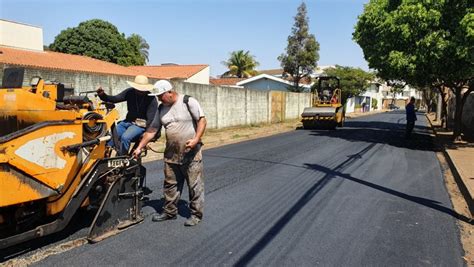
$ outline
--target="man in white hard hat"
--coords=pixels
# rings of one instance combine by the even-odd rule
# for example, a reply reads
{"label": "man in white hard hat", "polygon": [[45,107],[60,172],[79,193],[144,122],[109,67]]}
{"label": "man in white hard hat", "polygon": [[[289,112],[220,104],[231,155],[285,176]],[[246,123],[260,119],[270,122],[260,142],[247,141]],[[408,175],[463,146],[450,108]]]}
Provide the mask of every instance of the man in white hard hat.
{"label": "man in white hard hat", "polygon": [[[145,132],[146,127],[150,125],[154,118],[157,108],[157,101],[155,97],[148,95],[153,88],[153,85],[148,83],[148,77],[141,75],[135,77],[134,82],[128,81],[127,82],[131,87],[126,89],[117,95],[107,95],[101,87],[97,89],[97,93],[100,99],[107,102],[117,103],[126,101],[128,111],[125,119],[117,124],[116,128],[119,144],[115,144],[118,149],[117,154],[120,155],[127,155],[130,148],[130,143],[138,140],[141,135]],[[113,140],[108,144],[113,146]]]}
{"label": "man in white hard hat", "polygon": [[138,156],[146,145],[162,127],[165,127],[166,139],[166,146],[164,154],[164,195],[165,201],[162,215],[153,215],[152,220],[157,221],[173,220],[177,218],[178,210],[177,205],[181,194],[185,180],[189,189],[189,207],[191,211],[191,217],[185,222],[185,226],[193,226],[198,224],[202,220],[203,214],[204,197],[203,168],[201,148],[202,145],[201,138],[205,130],[207,122],[202,109],[197,100],[191,97],[179,94],[171,89],[174,87],[166,79],[155,82],[152,94],[158,97],[161,102],[156,113],[155,118],[151,124],[147,129],[140,143],[134,152],[134,156]]}

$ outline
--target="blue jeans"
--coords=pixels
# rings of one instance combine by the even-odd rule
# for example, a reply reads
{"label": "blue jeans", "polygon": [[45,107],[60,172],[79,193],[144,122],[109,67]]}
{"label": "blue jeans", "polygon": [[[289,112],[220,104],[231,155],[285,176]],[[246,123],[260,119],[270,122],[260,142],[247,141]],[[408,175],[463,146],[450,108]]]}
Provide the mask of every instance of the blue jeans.
{"label": "blue jeans", "polygon": [[[141,135],[145,132],[145,129],[137,126],[130,122],[122,121],[117,124],[116,129],[118,135],[118,139],[120,143],[118,154],[119,155],[127,155],[130,148],[130,146],[131,142],[136,141],[138,140]],[[109,141],[109,145],[113,146],[113,139]]]}

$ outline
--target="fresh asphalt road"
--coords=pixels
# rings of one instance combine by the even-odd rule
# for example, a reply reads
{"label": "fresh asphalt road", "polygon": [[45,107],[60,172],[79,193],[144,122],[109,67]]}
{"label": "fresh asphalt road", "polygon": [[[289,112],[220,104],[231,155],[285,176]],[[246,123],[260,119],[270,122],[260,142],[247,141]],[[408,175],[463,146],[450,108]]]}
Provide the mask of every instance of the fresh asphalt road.
{"label": "fresh asphalt road", "polygon": [[407,266],[422,265],[463,266],[463,253],[455,216],[443,180],[442,171],[423,115],[419,115],[413,138],[409,141],[403,138],[405,121],[403,112],[397,111],[348,120],[344,128],[333,131],[300,130],[204,151],[206,197],[204,219],[200,225],[190,228],[182,226],[189,213],[187,206],[187,192],[183,193],[178,220],[153,223],[150,215],[161,210],[162,161],[148,163],[148,184],[154,191],[143,210],[147,217],[144,222],[118,235],[96,244],[87,244],[61,254],[51,256],[36,264],[47,266],[101,266],[105,265],[128,266],[169,266],[276,265],[305,266],[318,264],[331,266],[402,265]]}

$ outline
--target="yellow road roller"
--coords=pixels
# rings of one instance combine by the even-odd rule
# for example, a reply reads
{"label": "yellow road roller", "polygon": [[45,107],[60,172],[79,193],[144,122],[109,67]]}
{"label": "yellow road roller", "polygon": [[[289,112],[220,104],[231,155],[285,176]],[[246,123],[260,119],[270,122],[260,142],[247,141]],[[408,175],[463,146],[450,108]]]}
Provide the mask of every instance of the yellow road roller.
{"label": "yellow road roller", "polygon": [[93,242],[98,241],[127,227],[142,221],[143,217],[141,212],[142,186],[146,171],[139,161],[129,157],[107,157],[109,148],[106,143],[112,136],[118,113],[112,104],[92,101],[87,94],[74,95],[74,90],[59,83],[48,83],[39,77],[32,77],[30,86],[23,86],[24,69],[18,68],[4,69],[2,86],[0,92],[0,250],[9,247],[63,230],[70,222],[72,217],[81,207],[91,209],[95,214],[88,233],[88,239]]}
{"label": "yellow road roller", "polygon": [[317,88],[312,87],[311,96],[311,106],[304,108],[302,115],[301,113],[303,128],[306,129],[334,129],[337,127],[343,127],[345,116],[344,106],[342,104],[340,84],[340,78],[333,76],[323,76],[318,78],[318,84]]}

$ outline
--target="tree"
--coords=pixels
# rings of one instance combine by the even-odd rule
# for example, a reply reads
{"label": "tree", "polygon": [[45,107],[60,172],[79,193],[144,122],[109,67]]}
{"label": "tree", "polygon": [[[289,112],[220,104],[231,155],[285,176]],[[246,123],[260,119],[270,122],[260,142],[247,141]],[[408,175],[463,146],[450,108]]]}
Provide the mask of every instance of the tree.
{"label": "tree", "polygon": [[[363,14],[359,16],[353,36],[356,42],[360,45],[371,68],[376,69],[381,77],[387,80],[402,80],[416,87],[426,87],[437,88],[448,87],[456,97],[455,125],[453,135],[454,139],[459,140],[462,132],[461,123],[463,106],[469,93],[474,90],[472,86],[474,74],[474,9],[472,0],[440,0],[436,1],[390,0],[372,0],[365,6]],[[463,94],[464,87],[468,90]]]}
{"label": "tree", "polygon": [[125,66],[131,66],[144,65],[146,62],[145,58],[143,57],[138,49],[137,45],[135,43],[131,42],[127,38],[124,44],[124,45],[121,56],[117,58],[117,64]]}
{"label": "tree", "polygon": [[133,35],[127,40],[124,34],[119,32],[117,28],[111,23],[98,19],[93,19],[81,23],[76,27],[72,28],[68,28],[56,36],[54,41],[49,47],[53,51],[71,54],[82,55],[126,66],[133,65],[144,65],[145,59],[140,53],[139,48],[134,41],[138,38]]}
{"label": "tree", "polygon": [[[150,47],[149,45],[143,37],[137,34],[131,34],[127,39],[127,41],[131,44],[134,49],[138,50],[143,59],[144,59],[145,63],[149,61],[149,54],[148,50]],[[143,65],[145,64],[140,64]]]}
{"label": "tree", "polygon": [[254,69],[260,64],[255,60],[255,56],[251,55],[249,51],[240,50],[234,51],[230,53],[230,57],[227,61],[223,61],[222,64],[226,66],[229,70],[221,75],[224,77],[230,77],[247,78],[255,75],[258,72]]}
{"label": "tree", "polygon": [[406,86],[407,85],[405,81],[393,80],[389,80],[391,81],[387,81],[387,85],[390,87],[390,91],[392,94],[392,99],[391,103],[394,104],[396,104],[396,98],[397,94],[402,94],[404,89]]}
{"label": "tree", "polygon": [[420,91],[423,97],[424,103],[427,109],[427,112],[431,112],[432,110],[433,105],[435,104],[437,100],[437,96],[436,91],[432,90],[432,88],[428,87],[424,87],[420,88],[417,88],[418,91]]}
{"label": "tree", "polygon": [[295,21],[292,30],[292,34],[288,38],[288,44],[285,53],[281,54],[278,58],[285,73],[287,73],[291,76],[293,83],[293,87],[290,91],[300,92],[304,89],[298,85],[303,78],[310,76],[317,65],[317,61],[319,60],[319,44],[316,40],[314,35],[309,33],[309,30],[307,12],[305,3],[303,2],[298,8],[297,15],[294,17]]}
{"label": "tree", "polygon": [[335,65],[337,66],[334,68],[329,68],[324,71],[324,75],[331,76],[335,76],[340,79],[340,83],[342,98],[342,103],[346,102],[347,98],[358,95],[363,94],[370,84],[375,78],[375,74],[365,71],[359,68]]}
{"label": "tree", "polygon": [[375,110],[378,108],[378,100],[375,98],[373,98],[372,101],[372,109]]}

